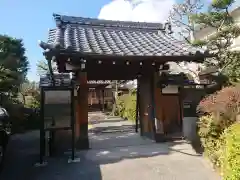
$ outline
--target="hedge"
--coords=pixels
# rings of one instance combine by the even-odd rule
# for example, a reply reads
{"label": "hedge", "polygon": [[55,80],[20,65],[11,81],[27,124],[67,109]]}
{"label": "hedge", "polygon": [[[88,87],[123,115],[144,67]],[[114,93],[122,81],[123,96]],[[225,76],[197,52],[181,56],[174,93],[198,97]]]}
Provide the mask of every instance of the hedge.
{"label": "hedge", "polygon": [[199,134],[202,145],[204,148],[204,155],[206,155],[210,160],[216,168],[220,168],[221,165],[220,160],[220,150],[222,146],[223,142],[221,136],[222,133],[221,128],[215,121],[214,117],[210,115],[206,115],[208,116],[202,116],[199,120],[198,126],[199,128],[198,134]]}
{"label": "hedge", "polygon": [[204,153],[211,161],[215,167],[220,170],[223,176],[224,180],[240,180],[240,125],[238,121],[238,118],[240,114],[240,85],[232,86],[226,87],[221,90],[214,93],[206,97],[202,100],[198,106],[198,110],[200,117],[198,125],[199,129],[198,133],[200,137],[202,145],[204,148]]}
{"label": "hedge", "polygon": [[222,152],[221,161],[222,167],[221,165],[224,180],[239,180],[240,178],[240,123],[236,123],[229,127],[223,134],[224,144]]}

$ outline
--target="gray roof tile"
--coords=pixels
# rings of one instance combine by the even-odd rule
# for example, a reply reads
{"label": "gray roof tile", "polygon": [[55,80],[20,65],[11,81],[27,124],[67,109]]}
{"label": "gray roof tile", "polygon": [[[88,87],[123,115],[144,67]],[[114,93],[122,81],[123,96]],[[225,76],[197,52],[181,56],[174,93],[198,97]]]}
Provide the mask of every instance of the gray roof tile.
{"label": "gray roof tile", "polygon": [[[69,86],[71,85],[71,81],[70,74],[66,73],[59,73],[61,74],[55,73],[53,77],[54,77],[55,82],[55,86]],[[53,83],[50,75],[49,74],[45,74],[40,77],[39,85],[40,87],[44,87],[53,86]],[[97,80],[99,81],[93,80],[89,80],[86,82],[90,85],[106,85],[111,84],[111,81],[107,80]]]}
{"label": "gray roof tile", "polygon": [[84,55],[102,55],[125,56],[189,56],[189,54],[195,55],[197,52],[204,53],[203,49],[196,48],[177,40],[163,29],[163,25],[159,23],[126,22],[118,21],[101,20],[97,19],[86,18],[54,15],[56,21],[57,27],[49,31],[48,43],[44,43],[46,49],[50,49],[60,45],[61,50],[67,50],[83,54]]}

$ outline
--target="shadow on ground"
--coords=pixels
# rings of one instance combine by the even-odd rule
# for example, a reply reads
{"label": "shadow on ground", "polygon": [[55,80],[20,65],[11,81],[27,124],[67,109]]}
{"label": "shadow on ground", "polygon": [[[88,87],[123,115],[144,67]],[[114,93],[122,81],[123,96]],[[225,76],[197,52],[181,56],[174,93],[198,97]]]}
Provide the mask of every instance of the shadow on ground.
{"label": "shadow on ground", "polygon": [[203,154],[204,150],[204,146],[203,148],[200,138],[200,137],[198,134],[195,140],[191,142],[191,144],[196,153],[201,154]]}
{"label": "shadow on ground", "polygon": [[111,126],[105,127],[107,126],[94,127],[94,128],[89,130],[89,133],[100,134],[105,133],[109,133],[124,132],[135,132],[135,125],[123,125],[119,126]]}
{"label": "shadow on ground", "polygon": [[48,165],[44,167],[35,167],[34,164],[38,162],[39,148],[39,131],[34,131],[23,134],[15,135],[11,139],[8,149],[5,165],[0,176],[0,179],[7,180],[16,180],[14,179],[23,180],[67,180],[65,179],[74,180],[101,180],[103,179],[101,171],[101,166],[108,164],[113,164],[128,159],[132,159],[147,158],[162,155],[167,155],[175,151],[192,156],[196,156],[196,155],[183,148],[185,146],[179,146],[184,142],[177,142],[157,144],[148,139],[141,138],[139,135],[132,132],[120,133],[114,133],[90,134],[91,150],[86,151],[78,151],[77,155],[82,161],[75,163],[68,163],[69,152],[67,152],[52,158],[47,158]]}

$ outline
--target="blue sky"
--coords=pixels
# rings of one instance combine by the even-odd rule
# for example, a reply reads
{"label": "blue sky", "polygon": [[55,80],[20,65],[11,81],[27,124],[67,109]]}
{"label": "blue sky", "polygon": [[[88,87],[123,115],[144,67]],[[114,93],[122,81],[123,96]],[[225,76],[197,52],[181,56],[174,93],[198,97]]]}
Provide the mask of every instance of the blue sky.
{"label": "blue sky", "polygon": [[[39,79],[36,73],[36,63],[38,60],[45,59],[42,55],[42,49],[38,45],[38,40],[46,41],[47,37],[48,29],[55,26],[52,14],[56,13],[75,16],[92,17],[98,17],[99,14],[102,7],[112,1],[110,0],[73,0],[69,1],[65,0],[41,0],[37,1],[29,0],[0,0],[0,15],[1,19],[0,24],[0,34],[5,34],[14,37],[18,38],[22,38],[26,49],[26,55],[30,62],[30,69],[27,77],[31,80],[37,80]],[[124,16],[124,10],[118,8],[118,4],[115,3],[115,6],[111,6],[111,11],[103,13],[103,16],[109,16],[106,18],[111,18],[112,15],[116,15],[118,10],[119,15],[115,17],[119,20],[119,16]],[[144,17],[150,15],[151,11],[143,13],[141,7],[135,15]],[[156,9],[158,10],[155,12],[160,12],[160,17],[162,16],[161,12],[165,10]],[[153,13],[152,16],[158,15]],[[164,0],[168,2],[172,0]],[[159,17],[155,17],[156,20]],[[240,2],[240,0],[236,1]]]}
{"label": "blue sky", "polygon": [[30,68],[28,76],[29,80],[38,80],[38,76],[36,74],[36,62],[44,58],[42,55],[42,50],[38,45],[38,40],[47,40],[48,29],[55,26],[52,16],[53,13],[57,13],[76,16],[93,17],[97,17],[99,13],[101,7],[111,0],[73,0],[69,1],[65,0],[41,0],[37,1],[29,0],[0,0],[0,15],[1,19],[0,24],[0,34],[6,34],[18,38],[22,38],[26,49],[26,54],[30,62]]}

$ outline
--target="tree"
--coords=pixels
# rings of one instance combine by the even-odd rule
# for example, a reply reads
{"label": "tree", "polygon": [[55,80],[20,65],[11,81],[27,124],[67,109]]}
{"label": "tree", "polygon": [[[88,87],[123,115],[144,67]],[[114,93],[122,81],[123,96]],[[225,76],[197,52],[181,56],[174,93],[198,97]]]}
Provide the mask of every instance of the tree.
{"label": "tree", "polygon": [[[48,62],[44,60],[40,60],[39,62],[38,60],[37,67],[37,74],[40,75],[50,74],[50,70],[48,64]],[[52,62],[51,65],[52,65],[52,69],[53,73],[57,72],[57,68],[56,64]]]}
{"label": "tree", "polygon": [[0,35],[0,92],[1,96],[16,97],[19,91],[19,88],[22,82],[25,80],[28,69],[29,63],[26,56],[25,55],[25,48],[24,48],[22,40],[3,35]]}
{"label": "tree", "polygon": [[112,90],[112,110],[111,115],[116,115],[118,112],[118,103],[119,95],[118,97],[119,92],[119,88],[122,87],[120,86],[125,84],[130,81],[126,80],[114,80],[114,82],[113,80],[111,84]]}
{"label": "tree", "polygon": [[[176,3],[173,7],[173,8],[170,12],[169,19],[174,29],[174,33],[175,37],[178,37],[183,40],[190,44],[195,40],[194,37],[194,33],[197,27],[197,24],[191,19],[192,15],[196,14],[199,12],[203,9],[203,0],[185,0],[180,3]],[[181,62],[179,63],[172,63],[173,62],[170,63],[173,68],[178,69],[180,68],[181,72],[191,75],[196,83],[199,83],[199,79],[198,74],[202,68],[202,64],[192,63]],[[177,65],[179,67],[173,67]]]}
{"label": "tree", "polygon": [[216,54],[216,57],[209,59],[212,61],[205,61],[205,66],[210,66],[214,65],[218,67],[222,73],[228,76],[231,82],[238,82],[240,79],[240,63],[238,62],[240,57],[240,52],[235,51],[231,51],[230,48],[235,38],[237,38],[240,34],[240,29],[235,23],[233,18],[229,12],[229,9],[235,1],[233,0],[214,0],[209,7],[207,12],[203,13],[198,13],[192,16],[192,20],[196,23],[203,27],[210,27],[215,33],[207,38],[206,40],[195,40],[193,44],[198,46],[205,47]]}
{"label": "tree", "polygon": [[36,82],[33,81],[31,82],[27,80],[24,81],[26,82],[24,82],[20,85],[20,89],[19,93],[21,94],[22,98],[22,102],[25,106],[27,102],[26,101],[26,96],[29,96],[34,97],[36,93],[37,90],[38,92],[38,88]]}
{"label": "tree", "polygon": [[196,26],[197,26],[193,20],[191,19],[192,15],[196,14],[202,10],[203,6],[203,0],[185,0],[181,3],[178,3],[174,5],[172,10],[170,13],[169,19],[171,23],[176,29],[181,38],[182,38],[189,42],[189,43],[193,41],[194,39],[194,31],[196,30]]}

